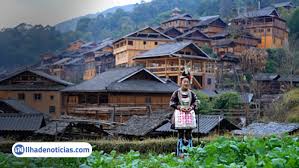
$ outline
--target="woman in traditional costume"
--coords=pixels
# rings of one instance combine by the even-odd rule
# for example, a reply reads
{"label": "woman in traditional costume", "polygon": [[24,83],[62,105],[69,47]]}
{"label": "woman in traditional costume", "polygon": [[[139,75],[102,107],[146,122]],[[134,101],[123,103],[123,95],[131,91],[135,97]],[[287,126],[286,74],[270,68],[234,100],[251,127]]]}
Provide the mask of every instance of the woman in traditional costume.
{"label": "woman in traditional costume", "polygon": [[178,130],[177,156],[178,155],[179,156],[184,152],[184,148],[185,146],[190,147],[192,147],[192,129],[196,128],[196,122],[194,109],[195,111],[197,103],[197,98],[195,93],[190,90],[191,74],[185,69],[181,77],[181,87],[172,94],[170,102],[170,106],[175,110],[172,119],[172,129],[174,129]]}

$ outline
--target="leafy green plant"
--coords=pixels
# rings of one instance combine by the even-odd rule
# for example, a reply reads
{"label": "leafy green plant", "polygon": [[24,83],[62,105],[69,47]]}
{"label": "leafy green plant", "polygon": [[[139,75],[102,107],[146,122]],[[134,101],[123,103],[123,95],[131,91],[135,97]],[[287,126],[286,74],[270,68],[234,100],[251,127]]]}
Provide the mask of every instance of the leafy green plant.
{"label": "leafy green plant", "polygon": [[221,137],[205,145],[197,146],[193,148],[189,148],[183,160],[175,156],[175,153],[157,154],[148,153],[144,154],[132,150],[127,153],[119,153],[113,149],[109,154],[102,151],[95,151],[87,158],[81,158],[77,159],[73,158],[47,158],[43,159],[23,158],[17,158],[9,154],[0,154],[0,168],[15,167],[69,167],[92,168],[134,167],[145,167],[149,168],[166,167],[182,167],[227,168],[264,168],[297,168],[299,164],[299,138],[290,136],[279,137],[271,136],[273,137],[257,138],[248,137],[240,138],[229,138]]}

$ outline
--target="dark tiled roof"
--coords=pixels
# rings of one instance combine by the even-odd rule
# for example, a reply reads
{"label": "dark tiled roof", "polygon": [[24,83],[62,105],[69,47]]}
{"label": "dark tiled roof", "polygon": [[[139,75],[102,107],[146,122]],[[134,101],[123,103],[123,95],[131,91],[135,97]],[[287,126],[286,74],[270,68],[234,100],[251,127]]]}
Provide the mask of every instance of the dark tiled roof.
{"label": "dark tiled roof", "polygon": [[186,14],[181,14],[174,16],[167,20],[162,23],[164,23],[169,22],[175,20],[198,20],[193,18],[192,17],[190,14],[184,13]]}
{"label": "dark tiled roof", "polygon": [[[82,83],[65,89],[62,91],[67,92],[122,92],[139,92],[162,93],[171,93],[179,87],[177,85],[171,82],[166,82],[161,79],[147,70],[141,67],[132,67],[130,68],[118,68],[112,69],[98,75],[94,78],[90,80],[82,82]],[[145,80],[141,79],[125,80],[131,76],[142,71],[152,76],[155,80]]]}
{"label": "dark tiled roof", "polygon": [[[219,124],[222,125],[221,121],[222,122],[225,122],[230,125],[228,126],[232,129],[239,129],[239,128],[226,119],[219,115],[200,115],[199,122],[199,133],[203,134],[207,134],[218,126]],[[171,124],[169,122],[156,129],[155,131],[160,132],[175,132],[177,131],[170,128]],[[198,133],[198,128],[196,128],[192,130],[194,133]],[[197,121],[197,117],[196,115],[196,119]]]}
{"label": "dark tiled roof", "polygon": [[23,102],[21,101],[11,99],[7,99],[5,100],[0,100],[0,102],[2,102],[10,106],[21,113],[28,114],[40,114],[40,112],[30,107]]}
{"label": "dark tiled roof", "polygon": [[124,77],[141,69],[143,69],[140,67],[133,67],[129,68],[118,68],[112,69],[103,73],[99,74],[91,80],[85,81],[77,85],[72,86],[62,90],[67,92],[70,91],[83,91],[81,92],[88,91],[86,92],[91,91],[89,92],[96,91],[106,91],[111,84]]}
{"label": "dark tiled roof", "polygon": [[116,92],[118,91],[123,92],[139,92],[146,93],[144,92],[153,93],[171,93],[177,89],[178,89],[178,85],[171,82],[163,83],[155,81],[143,80],[130,80],[119,83],[115,83],[108,87],[109,90],[112,90]]}
{"label": "dark tiled roof", "polygon": [[217,47],[224,47],[228,46],[233,45],[235,44],[234,40],[230,39],[223,39],[219,40],[215,41],[215,42],[214,46]]}
{"label": "dark tiled roof", "polygon": [[254,123],[249,125],[241,130],[237,130],[233,131],[234,134],[239,135],[243,135],[256,136],[260,137],[261,136],[280,135],[282,135],[286,133],[291,133],[296,131],[299,130],[299,124],[295,123],[281,123],[271,122],[269,123]]}
{"label": "dark tiled roof", "polygon": [[174,27],[170,27],[170,28],[163,30],[162,30],[164,34],[168,35],[169,36],[175,38],[175,36],[179,36],[183,34],[181,31]]}
{"label": "dark tiled roof", "polygon": [[229,35],[228,31],[224,31],[213,35],[210,35],[209,38],[214,39],[224,38],[228,36],[229,36]]}
{"label": "dark tiled roof", "polygon": [[65,130],[70,124],[70,122],[66,121],[54,121],[41,128],[35,131],[35,133],[39,134],[48,135],[57,135],[63,133]]}
{"label": "dark tiled roof", "polygon": [[278,16],[278,14],[275,8],[271,7],[265,7],[267,8],[263,8],[259,10],[251,11],[250,11],[246,13],[244,13],[235,18],[236,19],[249,18],[258,17],[273,16]]}
{"label": "dark tiled roof", "polygon": [[256,74],[255,74],[253,79],[257,81],[268,81],[277,80],[280,76],[278,74],[268,73],[258,73]]}
{"label": "dark tiled roof", "polygon": [[48,74],[41,71],[35,70],[33,70],[25,68],[25,69],[18,71],[14,72],[11,74],[10,74],[4,78],[0,80],[0,82],[1,82],[15,76],[27,71],[35,74],[42,77],[55,82],[59,84],[66,85],[64,86],[73,85],[73,83],[68,82],[64,80],[60,79],[55,76],[52,76]]}
{"label": "dark tiled roof", "polygon": [[[209,40],[209,37],[207,36],[199,30],[198,29],[194,29],[192,30],[187,32],[177,37],[177,39],[184,38],[198,40]],[[197,33],[200,35],[198,36],[199,35],[195,36],[193,35],[193,33]]]}
{"label": "dark tiled roof", "polygon": [[220,19],[221,22],[226,25],[226,23],[221,19],[219,15],[214,15],[216,16],[209,16],[201,17],[199,18],[200,22],[196,25],[196,27],[207,26],[214,22],[215,21],[219,19]]}
{"label": "dark tiled roof", "polygon": [[0,131],[34,131],[39,129],[43,126],[45,125],[44,116],[41,114],[0,114]]}
{"label": "dark tiled roof", "polygon": [[287,7],[295,7],[293,3],[289,1],[288,2],[284,2],[272,4],[272,6],[276,7],[274,8]]}
{"label": "dark tiled roof", "polygon": [[145,136],[152,131],[164,124],[168,122],[170,115],[170,113],[163,113],[165,114],[154,115],[150,117],[146,116],[132,116],[125,124],[125,125],[117,127],[114,133],[121,135],[138,136]]}
{"label": "dark tiled roof", "polygon": [[227,53],[223,55],[220,59],[221,61],[228,62],[239,63],[240,61],[240,60],[237,56],[232,53]]}
{"label": "dark tiled roof", "polygon": [[[138,59],[155,57],[166,56],[172,55],[188,46],[192,46],[196,48],[202,55],[198,56],[194,56],[194,58],[198,58],[200,59],[202,58],[211,59],[210,57],[194,44],[192,42],[188,41],[181,41],[183,42],[170,43],[164,44],[157,47],[141,54],[140,55],[135,57],[134,59]],[[182,55],[182,57],[188,56],[186,55]]]}
{"label": "dark tiled roof", "polygon": [[[142,37],[138,36],[139,32],[141,32],[147,29],[149,29],[153,31],[155,33],[144,33],[149,35],[149,37],[147,37],[145,38],[151,40],[151,39],[154,40],[160,39],[167,40],[174,40],[174,39],[157,30],[153,28],[148,26],[148,27],[143,28],[131,33],[124,36],[112,42],[115,43],[121,40],[122,39],[126,38],[139,39],[144,39],[145,37]],[[150,36],[156,36],[151,38]]]}
{"label": "dark tiled roof", "polygon": [[299,82],[299,75],[280,75],[280,79],[279,77],[278,81],[285,82],[292,82],[290,81],[295,82]]}

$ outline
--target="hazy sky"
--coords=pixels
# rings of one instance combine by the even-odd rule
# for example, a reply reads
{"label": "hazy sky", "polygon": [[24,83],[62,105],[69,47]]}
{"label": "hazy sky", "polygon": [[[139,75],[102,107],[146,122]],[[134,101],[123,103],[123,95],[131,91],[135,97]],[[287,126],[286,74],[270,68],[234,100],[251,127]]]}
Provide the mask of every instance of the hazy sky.
{"label": "hazy sky", "polygon": [[6,27],[12,27],[24,22],[31,24],[54,25],[60,22],[71,18],[101,11],[116,6],[138,3],[142,0],[1,0],[0,11],[0,28]]}

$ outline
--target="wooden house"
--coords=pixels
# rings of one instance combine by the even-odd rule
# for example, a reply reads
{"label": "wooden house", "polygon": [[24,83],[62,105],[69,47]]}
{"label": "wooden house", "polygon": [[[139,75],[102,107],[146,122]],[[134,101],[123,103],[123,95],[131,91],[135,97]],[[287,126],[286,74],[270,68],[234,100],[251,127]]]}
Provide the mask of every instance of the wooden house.
{"label": "wooden house", "polygon": [[256,37],[261,39],[261,41],[258,46],[260,48],[283,48],[288,41],[288,32],[287,28],[286,21],[281,18],[275,8],[271,7],[267,7],[262,9],[245,13],[239,16],[232,20],[232,26],[234,26],[241,29],[247,30]]}
{"label": "wooden house", "polygon": [[66,87],[73,84],[49,75],[43,72],[39,71],[25,69],[25,70],[18,71],[14,73],[9,75],[0,81],[0,99],[14,99],[22,101],[29,106],[36,110],[41,112],[50,114],[54,118],[58,118],[61,113],[61,105],[62,99],[60,91]]}
{"label": "wooden house", "polygon": [[82,40],[77,40],[69,44],[68,45],[66,49],[68,51],[75,51],[80,49],[82,45],[84,45],[86,42]]}
{"label": "wooden house", "polygon": [[84,66],[85,68],[84,62],[84,58],[80,55],[77,57],[68,57],[62,58],[52,64],[48,66],[48,70],[47,72],[52,75],[57,77],[58,78],[69,81],[75,83],[77,83],[83,80]]}
{"label": "wooden house", "polygon": [[161,23],[161,28],[165,30],[173,27],[177,29],[182,32],[183,32],[193,27],[199,22],[198,19],[194,19],[191,15],[186,13],[182,14],[180,14],[181,11],[177,8],[175,8],[172,13],[171,18]]}
{"label": "wooden house", "polygon": [[163,78],[168,78],[179,84],[180,84],[180,79],[181,73],[185,65],[191,67],[191,70],[194,77],[193,80],[193,87],[200,89],[203,88],[215,89],[215,64],[216,60],[211,58],[205,53],[195,44],[189,41],[182,41],[184,42],[170,43],[162,45],[147,52],[141,54],[134,58],[137,63],[142,64],[148,69]]}
{"label": "wooden house", "polygon": [[[243,51],[250,48],[256,48],[259,44],[261,39],[257,38],[249,33],[244,32],[234,37],[230,37],[233,35],[228,35],[221,39],[220,38],[216,40],[212,40],[211,44],[214,51],[216,53],[221,56],[225,54],[226,53],[233,53],[234,55],[241,56]],[[216,38],[215,36],[212,37]]]}
{"label": "wooden house", "polygon": [[210,16],[200,17],[199,19],[199,23],[192,27],[193,30],[195,28],[200,30],[205,34],[209,36],[214,35],[218,33],[224,32],[227,27],[227,24],[221,19],[219,15],[214,15],[216,16]]}
{"label": "wooden house", "polygon": [[172,38],[150,27],[147,27],[142,29],[135,32],[129,34],[113,42],[113,53],[115,56],[115,62],[117,66],[130,66],[134,64],[133,57],[134,57],[143,52],[147,51],[156,47],[161,44],[162,44],[174,41]]}
{"label": "wooden house", "polygon": [[132,67],[128,68],[117,68],[111,69],[103,73],[99,74],[91,80],[85,81],[80,84],[66,88],[62,91],[64,96],[64,106],[67,114],[70,115],[90,117],[97,119],[119,121],[123,122],[133,115],[146,115],[152,112],[162,111],[169,108],[169,102],[171,95],[178,87],[175,83],[169,80],[162,79],[155,75],[151,72],[141,67]]}
{"label": "wooden house", "polygon": [[113,48],[112,43],[108,42],[109,43],[105,42],[106,43],[101,44],[97,47],[84,54],[85,69],[84,72],[83,80],[89,80],[93,78],[99,73],[105,72],[105,71],[109,69],[114,68],[115,64],[115,58],[113,54]]}
{"label": "wooden house", "polygon": [[181,35],[176,37],[176,40],[179,41],[191,41],[195,44],[200,47],[207,46],[211,46],[211,41],[208,36],[203,33],[198,29],[194,29],[192,30],[187,32]]}

